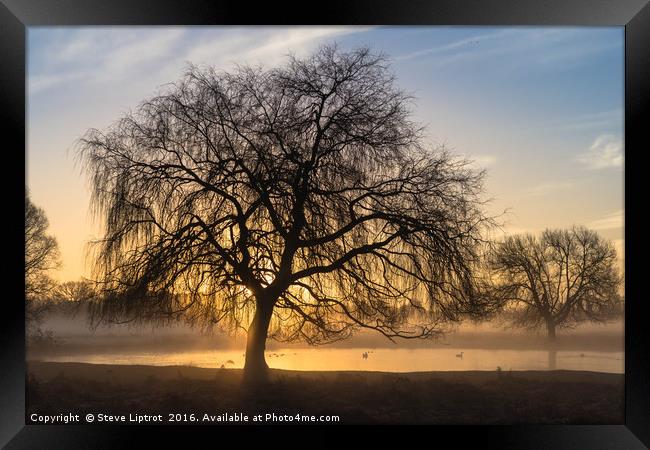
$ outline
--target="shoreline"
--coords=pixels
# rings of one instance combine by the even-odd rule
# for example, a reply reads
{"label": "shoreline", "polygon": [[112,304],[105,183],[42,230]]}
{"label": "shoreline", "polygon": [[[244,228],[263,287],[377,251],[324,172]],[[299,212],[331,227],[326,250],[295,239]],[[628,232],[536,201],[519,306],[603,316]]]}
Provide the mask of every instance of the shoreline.
{"label": "shoreline", "polygon": [[[173,369],[185,369],[189,371],[230,372],[243,372],[242,368],[219,368],[172,364],[166,365],[103,363],[98,363],[67,361],[63,362],[28,359],[26,363],[29,371],[30,366],[42,374],[51,372],[52,368],[58,367],[63,370],[91,366],[111,370],[115,368],[130,368],[126,370],[160,370],[165,371]],[[365,375],[376,374],[402,376],[416,376],[425,375],[434,376],[438,374],[458,375],[463,374],[469,375],[474,374],[498,374],[498,370],[452,370],[430,371],[410,371],[406,372],[390,371],[358,370],[302,370],[272,368],[268,369],[277,375],[311,375],[316,376],[336,374],[361,374]],[[597,371],[561,369],[543,370],[511,370],[513,374],[524,374],[535,377],[551,374],[574,374],[578,375],[585,374],[611,375],[617,377],[624,377],[625,373],[617,373]],[[500,375],[505,376],[511,371],[503,370]],[[43,371],[44,366],[53,366]]]}

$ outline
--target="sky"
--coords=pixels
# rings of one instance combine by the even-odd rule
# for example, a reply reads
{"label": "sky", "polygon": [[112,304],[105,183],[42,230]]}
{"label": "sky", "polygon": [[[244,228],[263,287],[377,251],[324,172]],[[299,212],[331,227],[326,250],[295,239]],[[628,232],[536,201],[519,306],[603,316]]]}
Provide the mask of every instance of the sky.
{"label": "sky", "polygon": [[290,52],[305,56],[323,44],[335,42],[344,50],[365,45],[388,56],[399,86],[416,97],[413,118],[426,126],[426,141],[432,146],[442,145],[488,171],[485,186],[489,213],[499,215],[505,233],[539,232],[545,229],[585,225],[613,240],[622,260],[624,201],[623,141],[624,119],[624,27],[615,27],[341,27],[29,27],[28,32],[27,126],[26,179],[32,201],[46,212],[52,234],[58,239],[63,265],[55,277],[63,282],[90,276],[85,244],[101,232],[89,213],[90,184],[75,156],[74,143],[89,128],[103,129],[169,83],[179,79],[189,63],[231,69],[237,64],[260,64],[268,68],[283,63]]}

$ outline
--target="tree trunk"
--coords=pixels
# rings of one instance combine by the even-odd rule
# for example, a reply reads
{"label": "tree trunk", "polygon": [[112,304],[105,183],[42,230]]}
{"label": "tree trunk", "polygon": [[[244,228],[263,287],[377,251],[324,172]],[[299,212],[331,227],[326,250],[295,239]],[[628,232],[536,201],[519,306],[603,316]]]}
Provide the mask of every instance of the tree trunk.
{"label": "tree trunk", "polygon": [[264,352],[268,329],[273,309],[273,305],[269,306],[259,301],[256,306],[256,310],[252,321],[248,329],[244,371],[244,378],[249,381],[265,381],[268,375],[268,365],[266,364]]}
{"label": "tree trunk", "polygon": [[548,337],[549,341],[554,342],[556,339],[556,324],[551,320],[547,320],[547,327]]}

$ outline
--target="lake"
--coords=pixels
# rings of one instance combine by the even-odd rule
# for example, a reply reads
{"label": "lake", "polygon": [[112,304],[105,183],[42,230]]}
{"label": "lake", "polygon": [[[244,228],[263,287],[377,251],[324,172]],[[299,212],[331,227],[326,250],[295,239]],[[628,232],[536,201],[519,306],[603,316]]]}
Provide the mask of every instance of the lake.
{"label": "lake", "polygon": [[[511,350],[444,348],[423,349],[351,348],[287,348],[266,352],[267,364],[272,368],[292,370],[323,371],[374,371],[395,372],[497,370],[497,366],[504,370],[572,370],[614,373],[624,373],[624,352],[568,351],[551,352],[544,350]],[[83,353],[46,356],[39,360],[56,362],[80,362],[102,364],[146,365],[159,366],[178,365],[211,368],[243,368],[244,358],[242,350],[221,350],[178,352],[132,351],[87,354]],[[368,358],[362,358],[363,352],[368,352]]]}

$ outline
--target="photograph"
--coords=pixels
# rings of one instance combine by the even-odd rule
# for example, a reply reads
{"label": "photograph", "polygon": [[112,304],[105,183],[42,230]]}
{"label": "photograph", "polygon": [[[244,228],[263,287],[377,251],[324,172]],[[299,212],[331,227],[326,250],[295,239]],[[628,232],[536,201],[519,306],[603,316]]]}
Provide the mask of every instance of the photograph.
{"label": "photograph", "polygon": [[625,244],[626,31],[624,26],[371,26],[367,25],[277,26],[56,26],[46,25],[26,28],[25,271],[25,424],[30,425],[108,424],[139,425],[626,425]]}

